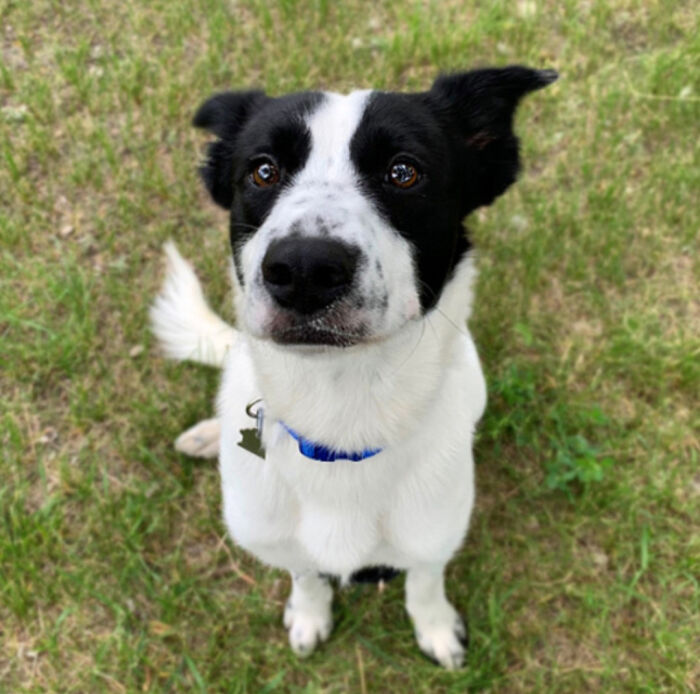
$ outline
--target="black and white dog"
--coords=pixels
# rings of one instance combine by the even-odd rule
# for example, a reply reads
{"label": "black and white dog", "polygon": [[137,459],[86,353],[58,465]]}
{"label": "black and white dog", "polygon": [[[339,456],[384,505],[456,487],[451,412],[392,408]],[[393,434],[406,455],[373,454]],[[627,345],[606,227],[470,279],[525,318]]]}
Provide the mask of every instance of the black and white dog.
{"label": "black and white dog", "polygon": [[[152,311],[153,328],[169,356],[224,366],[216,419],[205,420],[182,435],[176,445],[186,453],[220,456],[225,523],[234,541],[266,563],[292,572],[292,591],[283,616],[293,650],[303,656],[328,637],[332,627],[330,574],[346,580],[365,567],[392,567],[406,571],[406,604],[421,649],[448,669],[462,665],[466,628],[444,591],[443,569],[465,538],[474,499],[472,438],[486,401],[486,389],[475,346],[467,329],[475,271],[462,219],[478,207],[488,205],[514,182],[519,167],[518,142],[511,126],[520,97],[555,81],[557,73],[516,66],[441,76],[427,92],[409,94],[363,91],[348,93],[297,93],[273,99],[256,90],[213,95],[198,111],[193,124],[215,134],[200,175],[216,203],[229,210],[237,329],[226,324],[209,309],[191,267],[168,244],[169,274]],[[250,416],[257,415],[259,432]]]}

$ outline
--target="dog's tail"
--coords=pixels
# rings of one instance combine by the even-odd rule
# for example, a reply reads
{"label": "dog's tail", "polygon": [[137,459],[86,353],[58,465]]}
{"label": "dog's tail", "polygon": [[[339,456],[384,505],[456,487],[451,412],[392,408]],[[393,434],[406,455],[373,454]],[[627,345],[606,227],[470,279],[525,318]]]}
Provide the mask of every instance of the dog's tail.
{"label": "dog's tail", "polygon": [[167,261],[167,275],[160,293],[150,309],[151,326],[167,357],[177,360],[189,360],[217,367],[222,367],[227,351],[237,338],[237,331],[214,313],[205,300],[200,283],[191,266],[180,254],[173,242],[167,242],[164,247]]}

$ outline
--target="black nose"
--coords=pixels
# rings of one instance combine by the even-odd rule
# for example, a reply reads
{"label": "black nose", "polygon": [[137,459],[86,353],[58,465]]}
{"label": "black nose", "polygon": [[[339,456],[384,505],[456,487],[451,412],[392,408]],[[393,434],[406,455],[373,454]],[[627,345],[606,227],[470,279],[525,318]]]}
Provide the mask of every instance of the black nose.
{"label": "black nose", "polygon": [[292,238],[275,241],[269,246],[262,263],[262,272],[265,286],[278,305],[302,314],[311,314],[324,308],[349,292],[357,264],[358,249],[335,240],[311,238]]}

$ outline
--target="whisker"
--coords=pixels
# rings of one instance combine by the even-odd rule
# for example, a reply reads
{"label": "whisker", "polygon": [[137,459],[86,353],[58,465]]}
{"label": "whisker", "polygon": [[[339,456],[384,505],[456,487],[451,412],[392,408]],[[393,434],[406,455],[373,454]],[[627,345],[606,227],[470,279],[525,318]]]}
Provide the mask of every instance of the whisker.
{"label": "whisker", "polygon": [[[441,309],[436,301],[434,309],[444,317],[451,326],[461,334],[470,337],[469,332],[462,327],[461,327],[448,315]],[[429,291],[436,299],[438,298],[434,291],[424,282],[421,280],[419,280],[420,285]]]}
{"label": "whisker", "polygon": [[425,323],[423,320],[420,334],[413,348],[409,354],[404,361],[399,364],[395,371],[397,373],[408,363],[417,350],[425,334]]}
{"label": "whisker", "polygon": [[253,231],[257,231],[259,227],[247,223],[241,222],[231,221],[231,226],[245,228],[253,230]]}
{"label": "whisker", "polygon": [[462,327],[455,323],[453,319],[437,306],[435,306],[435,310],[443,316],[451,326],[461,334],[470,337],[469,332]]}

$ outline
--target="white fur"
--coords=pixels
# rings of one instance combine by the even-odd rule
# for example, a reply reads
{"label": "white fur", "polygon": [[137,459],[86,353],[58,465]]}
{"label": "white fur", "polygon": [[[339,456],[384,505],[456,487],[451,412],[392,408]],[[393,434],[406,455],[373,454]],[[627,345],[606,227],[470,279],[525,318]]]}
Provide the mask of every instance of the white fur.
{"label": "white fur", "polygon": [[[334,353],[315,354],[293,353],[243,334],[228,356],[219,398],[219,415],[223,423],[220,457],[227,525],[239,543],[273,564],[299,571],[312,568],[345,576],[365,565],[386,564],[405,568],[416,562],[447,561],[464,537],[473,500],[472,433],[485,405],[485,387],[474,346],[462,320],[464,313],[448,314],[453,293],[468,299],[472,273],[468,258],[446,291],[437,310],[387,340]],[[310,460],[300,455],[295,442],[278,423],[279,419],[312,440],[350,450],[383,446],[384,452],[363,462],[339,461],[330,464]],[[244,410],[248,402],[264,397],[266,460],[261,460],[238,447],[239,430],[252,425]],[[285,565],[292,545],[297,564]],[[282,551],[283,561],[276,561],[277,547]]]}
{"label": "white fur", "polygon": [[283,622],[289,633],[290,646],[298,655],[303,657],[309,655],[313,651],[317,644],[327,639],[331,632],[333,623],[331,610],[332,596],[332,590],[327,579],[319,576],[317,572],[308,572],[304,574],[292,574],[292,592],[285,608]]}
{"label": "white fur", "polygon": [[[242,253],[246,288],[235,296],[244,332],[238,333],[210,313],[193,272],[171,246],[167,251],[171,261],[164,291],[152,310],[153,324],[167,354],[179,358],[198,358],[212,364],[226,352],[218,405],[221,473],[225,524],[234,540],[261,560],[293,572],[293,592],[284,619],[294,651],[305,655],[330,634],[330,588],[318,573],[339,574],[343,579],[364,566],[387,565],[407,570],[406,599],[420,647],[448,669],[462,663],[464,626],[444,594],[443,569],[465,537],[474,500],[472,434],[485,406],[486,389],[475,346],[466,326],[471,304],[474,269],[470,256],[460,262],[435,308],[420,318],[410,248],[373,210],[356,185],[347,153],[349,140],[361,114],[365,96],[330,97],[325,107],[311,117],[312,153],[305,168]],[[268,242],[288,229],[293,210],[309,218],[320,209],[324,220],[338,219],[344,239],[357,237],[366,253],[382,260],[387,269],[384,288],[391,294],[387,313],[366,317],[374,331],[372,340],[349,348],[294,349],[265,339],[265,314],[272,308],[255,277]],[[380,454],[362,461],[319,462],[302,456],[281,421],[310,439],[345,451],[382,447]],[[253,426],[245,406],[263,398],[265,459],[239,447],[241,429]],[[335,185],[318,188],[317,200],[330,196],[319,209],[307,197],[321,173]],[[190,445],[197,448],[196,434],[209,431],[208,447],[217,442],[215,425],[193,432]],[[376,277],[365,280],[365,289],[380,280]]]}
{"label": "white fur", "polygon": [[[407,604],[421,648],[446,667],[458,667],[463,658],[458,617],[443,595],[442,568],[458,548],[466,532],[474,499],[472,434],[485,406],[485,385],[474,345],[465,324],[471,300],[472,259],[464,259],[436,309],[384,342],[326,354],[292,353],[242,334],[232,342],[225,364],[217,414],[222,423],[220,461],[226,526],[237,543],[266,562],[299,574],[336,573],[345,577],[362,566],[381,564],[407,569]],[[326,591],[312,590],[306,609],[299,606],[285,615],[293,650],[304,655],[327,636],[330,625]],[[364,461],[317,462],[301,456],[294,442],[276,422],[279,417],[315,441],[337,440],[339,448],[358,450],[369,445],[384,445],[384,452]],[[240,429],[252,426],[244,407],[263,395],[266,412],[266,458],[262,460],[238,446]],[[411,594],[411,585],[427,586]],[[207,332],[205,323],[196,332]]]}
{"label": "white fur", "polygon": [[220,424],[219,417],[204,420],[182,433],[175,441],[175,447],[177,451],[193,457],[210,458],[215,458],[219,455]]}
{"label": "white fur", "polygon": [[190,360],[214,366],[221,367],[224,361],[226,353],[235,340],[236,331],[212,311],[206,302],[198,280],[191,266],[182,257],[173,243],[169,242],[164,245],[167,267],[166,280],[150,312],[152,329],[168,357],[177,360]]}

